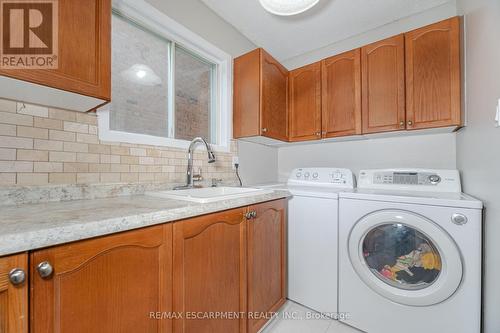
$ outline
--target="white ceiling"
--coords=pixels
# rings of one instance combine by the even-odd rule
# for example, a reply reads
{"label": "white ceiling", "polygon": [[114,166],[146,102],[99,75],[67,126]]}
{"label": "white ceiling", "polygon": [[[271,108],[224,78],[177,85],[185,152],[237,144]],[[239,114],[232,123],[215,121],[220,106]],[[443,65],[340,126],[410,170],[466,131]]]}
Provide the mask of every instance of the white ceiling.
{"label": "white ceiling", "polygon": [[201,0],[214,11],[231,24],[254,43],[267,50],[280,61],[320,48],[395,21],[447,3],[454,3],[454,0],[321,0],[317,6],[307,12],[291,17],[283,17],[270,14],[262,8],[258,0]]}

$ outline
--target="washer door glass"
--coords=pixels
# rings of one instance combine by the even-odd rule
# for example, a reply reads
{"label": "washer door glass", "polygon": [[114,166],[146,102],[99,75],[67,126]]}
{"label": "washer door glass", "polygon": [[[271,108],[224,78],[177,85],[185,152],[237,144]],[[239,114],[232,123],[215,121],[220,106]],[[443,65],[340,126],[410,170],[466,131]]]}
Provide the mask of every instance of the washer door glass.
{"label": "washer door glass", "polygon": [[428,237],[414,228],[400,223],[393,223],[389,224],[382,224],[371,229],[366,235],[363,241],[363,255],[367,265],[376,277],[388,284],[397,288],[408,290],[417,290],[425,288],[436,281],[441,271],[441,257],[436,247]]}
{"label": "washer door glass", "polygon": [[463,278],[463,266],[460,251],[451,236],[439,225],[426,217],[412,212],[400,210],[382,210],[367,215],[360,219],[351,230],[348,241],[348,247],[349,259],[355,272],[368,287],[385,298],[401,304],[415,306],[426,306],[439,303],[449,298],[458,288]]}

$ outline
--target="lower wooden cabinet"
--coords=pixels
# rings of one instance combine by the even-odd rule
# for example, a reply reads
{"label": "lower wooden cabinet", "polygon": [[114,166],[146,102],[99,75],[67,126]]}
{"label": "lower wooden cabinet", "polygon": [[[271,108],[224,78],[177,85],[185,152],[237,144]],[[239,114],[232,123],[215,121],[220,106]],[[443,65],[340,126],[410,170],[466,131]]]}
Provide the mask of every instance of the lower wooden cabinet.
{"label": "lower wooden cabinet", "polygon": [[0,258],[0,333],[28,333],[28,320],[29,316],[28,309],[28,292],[29,286],[27,278],[28,276],[28,254],[19,254]]}
{"label": "lower wooden cabinet", "polygon": [[174,333],[256,333],[286,301],[286,198],[268,202],[160,225],[62,245],[34,251],[29,254],[14,255],[0,258],[0,333],[28,333],[47,333],[107,333],[111,332],[130,333],[143,332]]}
{"label": "lower wooden cabinet", "polygon": [[237,314],[246,312],[246,297],[247,293],[246,272],[246,228],[245,209],[241,208],[220,213],[208,215],[175,223],[173,232],[174,250],[174,312],[184,314],[183,317],[174,321],[174,332],[193,333],[234,332],[245,332],[245,317],[224,319],[216,316],[217,314],[224,315],[231,313]]}
{"label": "lower wooden cabinet", "polygon": [[256,333],[265,325],[270,314],[277,311],[286,302],[286,201],[269,202],[250,207],[250,212],[255,212],[254,217],[248,222],[248,313],[254,317],[248,317],[248,333]]}
{"label": "lower wooden cabinet", "polygon": [[31,254],[31,332],[35,333],[70,332],[74,333],[145,332],[171,332],[171,321],[167,319],[156,319],[152,314],[156,312],[167,313],[171,312],[171,271],[171,248],[172,224],[167,224],[69,244],[36,251]]}
{"label": "lower wooden cabinet", "polygon": [[[174,333],[252,332],[257,332],[286,301],[286,200],[279,200],[264,203],[249,207],[204,216],[175,223],[173,232],[174,252],[174,276],[173,281],[174,313],[183,313],[184,317],[174,320]],[[226,318],[217,318],[217,316],[226,316]]]}

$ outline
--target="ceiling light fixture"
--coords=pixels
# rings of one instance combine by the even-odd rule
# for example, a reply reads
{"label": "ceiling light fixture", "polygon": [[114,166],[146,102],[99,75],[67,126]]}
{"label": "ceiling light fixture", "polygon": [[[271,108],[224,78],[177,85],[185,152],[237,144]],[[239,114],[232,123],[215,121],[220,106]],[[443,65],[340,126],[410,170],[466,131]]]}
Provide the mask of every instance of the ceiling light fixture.
{"label": "ceiling light fixture", "polygon": [[125,79],[131,82],[146,86],[157,86],[162,84],[161,78],[154,72],[152,68],[144,64],[134,64],[129,68],[121,72],[121,76]]}
{"label": "ceiling light fixture", "polygon": [[285,16],[289,16],[298,14],[308,10],[317,4],[320,0],[259,0],[262,6],[269,12],[276,15]]}

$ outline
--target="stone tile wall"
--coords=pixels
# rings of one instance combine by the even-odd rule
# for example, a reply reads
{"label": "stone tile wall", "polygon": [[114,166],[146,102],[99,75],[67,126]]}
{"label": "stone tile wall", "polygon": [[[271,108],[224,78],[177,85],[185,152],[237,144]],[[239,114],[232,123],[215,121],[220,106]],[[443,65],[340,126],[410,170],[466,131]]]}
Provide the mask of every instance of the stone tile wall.
{"label": "stone tile wall", "polygon": [[[184,183],[188,155],[185,151],[173,148],[100,141],[98,136],[97,115],[92,113],[83,113],[24,104],[0,99],[0,186],[21,185],[76,184],[141,183]],[[217,163],[207,164],[206,155],[202,150],[196,153],[194,162],[195,170],[201,168],[204,179],[208,182],[212,178],[222,179],[226,182],[235,182],[235,176],[231,165],[233,156],[237,154],[236,142],[231,142],[231,153],[217,153]]]}

